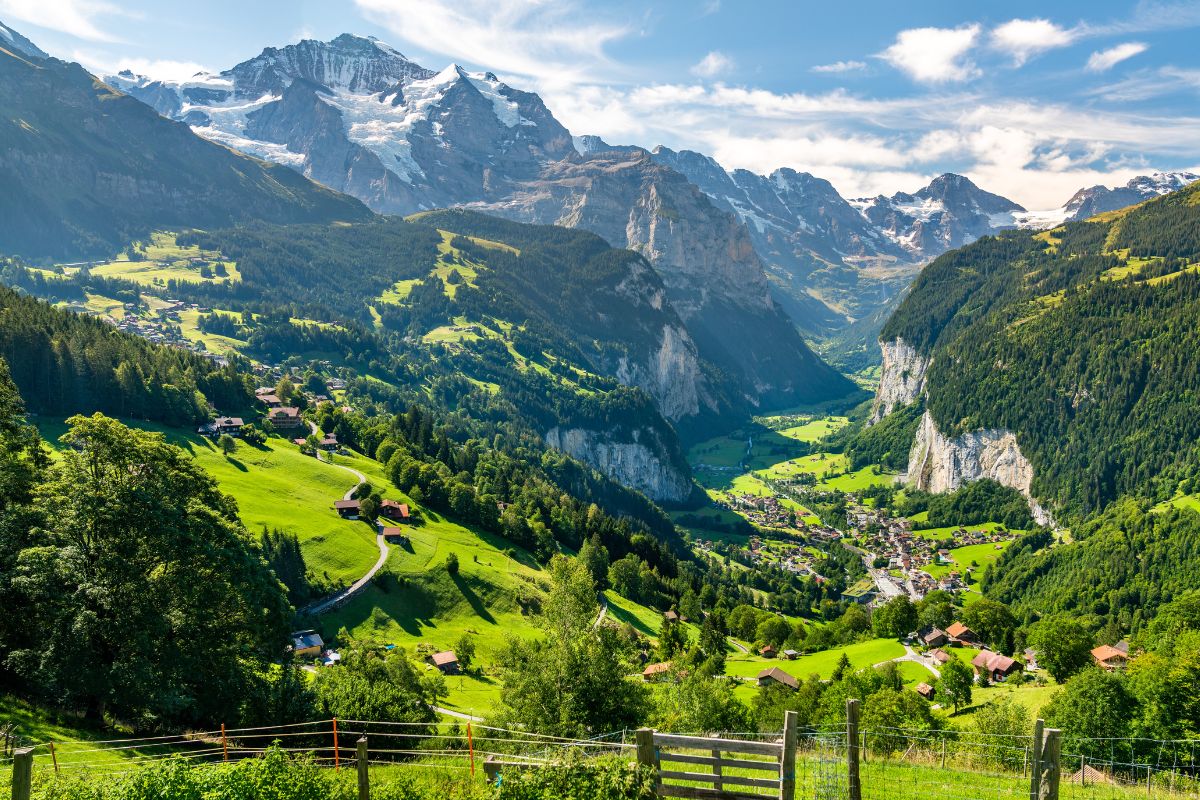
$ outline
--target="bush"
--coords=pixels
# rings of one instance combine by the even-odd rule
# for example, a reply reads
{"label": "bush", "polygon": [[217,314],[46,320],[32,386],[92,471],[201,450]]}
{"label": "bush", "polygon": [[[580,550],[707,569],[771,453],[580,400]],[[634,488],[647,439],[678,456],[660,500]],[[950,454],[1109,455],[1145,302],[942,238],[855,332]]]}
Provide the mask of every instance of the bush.
{"label": "bush", "polygon": [[652,800],[656,797],[652,772],[648,767],[635,767],[620,758],[582,763],[561,764],[528,771],[514,770],[504,774],[498,793],[499,800]]}

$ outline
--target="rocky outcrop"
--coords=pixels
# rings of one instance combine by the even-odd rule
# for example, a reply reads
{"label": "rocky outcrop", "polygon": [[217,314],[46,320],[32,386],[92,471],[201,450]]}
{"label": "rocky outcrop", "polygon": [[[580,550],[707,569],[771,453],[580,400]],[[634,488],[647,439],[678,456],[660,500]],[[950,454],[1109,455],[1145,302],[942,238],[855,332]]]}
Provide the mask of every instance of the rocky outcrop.
{"label": "rocky outcrop", "polygon": [[[646,363],[638,365],[625,356],[620,360],[615,373],[616,379],[625,384],[641,388],[653,398],[662,415],[673,422],[700,413],[703,381],[695,346],[682,328],[668,326],[663,328],[660,348],[652,353]],[[705,397],[705,404],[711,408],[716,406],[710,398]]]}
{"label": "rocky outcrop", "polygon": [[940,432],[930,413],[926,410],[918,428],[909,457],[908,480],[915,488],[934,493],[953,491],[967,482],[987,478],[1019,491],[1028,499],[1032,515],[1038,524],[1053,525],[1053,518],[1031,495],[1033,467],[1021,451],[1014,433],[1004,429],[981,429],[950,438]]}
{"label": "rocky outcrop", "polygon": [[898,407],[910,404],[920,397],[925,387],[925,378],[931,359],[920,353],[901,338],[888,342],[879,342],[882,353],[882,368],[879,386],[868,425],[874,425]]}
{"label": "rocky outcrop", "polygon": [[687,499],[693,489],[690,477],[683,471],[675,467],[652,444],[655,438],[652,433],[634,430],[633,441],[620,441],[616,431],[603,432],[577,428],[554,427],[545,434],[545,444],[592,466],[610,478],[626,486],[641,491],[654,501],[681,502]]}

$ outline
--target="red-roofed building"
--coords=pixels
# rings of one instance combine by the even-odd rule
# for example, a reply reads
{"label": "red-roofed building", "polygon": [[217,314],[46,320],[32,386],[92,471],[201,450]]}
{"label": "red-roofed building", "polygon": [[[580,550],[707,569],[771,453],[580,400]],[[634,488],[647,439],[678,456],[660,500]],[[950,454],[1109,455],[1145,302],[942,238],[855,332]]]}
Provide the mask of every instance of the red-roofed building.
{"label": "red-roofed building", "polygon": [[380,514],[395,521],[408,521],[410,518],[410,509],[409,505],[390,499],[384,499],[380,505]]}
{"label": "red-roofed building", "polygon": [[986,674],[989,679],[994,682],[1002,681],[1011,674],[1021,671],[1021,665],[1013,659],[985,649],[975,656],[972,663],[977,674],[982,675]]}
{"label": "red-roofed building", "polygon": [[458,674],[460,671],[459,663],[456,654],[452,651],[443,651],[430,656],[431,663],[444,674]]}
{"label": "red-roofed building", "polygon": [[1101,645],[1090,652],[1098,666],[1110,671],[1126,666],[1129,659],[1128,653],[1108,645]]}
{"label": "red-roofed building", "polygon": [[977,644],[979,640],[976,634],[970,628],[959,622],[955,622],[946,629],[946,633],[952,643],[961,644]]}

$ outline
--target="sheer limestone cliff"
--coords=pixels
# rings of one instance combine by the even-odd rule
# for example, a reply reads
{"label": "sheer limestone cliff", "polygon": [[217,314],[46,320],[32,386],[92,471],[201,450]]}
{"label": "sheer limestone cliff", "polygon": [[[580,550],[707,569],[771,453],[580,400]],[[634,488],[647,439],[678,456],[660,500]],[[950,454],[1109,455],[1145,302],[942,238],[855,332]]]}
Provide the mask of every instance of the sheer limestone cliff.
{"label": "sheer limestone cliff", "polygon": [[603,432],[578,428],[553,427],[545,435],[546,444],[592,466],[609,477],[626,486],[640,491],[655,501],[680,502],[685,501],[693,489],[689,474],[672,464],[649,442],[638,441],[642,439],[652,439],[654,435],[635,430],[632,442],[621,442],[615,432]]}
{"label": "sheer limestone cliff", "polygon": [[1034,469],[1021,451],[1014,433],[1003,429],[985,429],[973,431],[951,438],[941,433],[931,415],[926,410],[918,428],[909,457],[908,479],[916,488],[935,493],[952,491],[971,481],[988,478],[1020,491],[1027,498],[1035,521],[1043,525],[1054,525],[1053,517],[1030,495]]}
{"label": "sheer limestone cliff", "polygon": [[874,425],[898,407],[910,404],[918,399],[924,391],[926,374],[931,360],[900,338],[879,344],[882,352],[882,368],[879,387],[868,425]]}

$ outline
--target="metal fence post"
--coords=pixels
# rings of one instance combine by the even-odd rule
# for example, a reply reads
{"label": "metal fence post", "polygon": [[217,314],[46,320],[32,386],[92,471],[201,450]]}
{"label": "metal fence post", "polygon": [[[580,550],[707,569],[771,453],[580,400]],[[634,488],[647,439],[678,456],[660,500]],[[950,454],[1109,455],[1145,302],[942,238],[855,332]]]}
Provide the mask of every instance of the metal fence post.
{"label": "metal fence post", "polygon": [[847,753],[847,784],[849,800],[862,800],[859,766],[859,699],[847,699],[847,727],[846,731]]}
{"label": "metal fence post", "polygon": [[783,739],[783,749],[780,768],[781,772],[780,800],[795,800],[795,770],[797,738],[798,713],[794,711],[786,711],[785,716]]}
{"label": "metal fence post", "polygon": [[1058,800],[1060,780],[1061,731],[1057,729],[1047,729],[1045,733],[1045,738],[1040,755],[1041,766],[1043,771],[1043,778],[1041,784],[1041,800]]}
{"label": "metal fence post", "polygon": [[1040,794],[1041,767],[1040,763],[1041,748],[1045,721],[1039,718],[1035,722],[1034,730],[1029,754],[1030,776],[1030,800],[1039,800]]}
{"label": "metal fence post", "polygon": [[357,742],[356,762],[358,783],[358,796],[359,800],[369,800],[370,794],[368,740],[367,737],[363,736]]}
{"label": "metal fence post", "polygon": [[33,750],[32,746],[15,750],[13,754],[11,782],[11,792],[12,800],[29,800],[31,796],[32,784]]}

